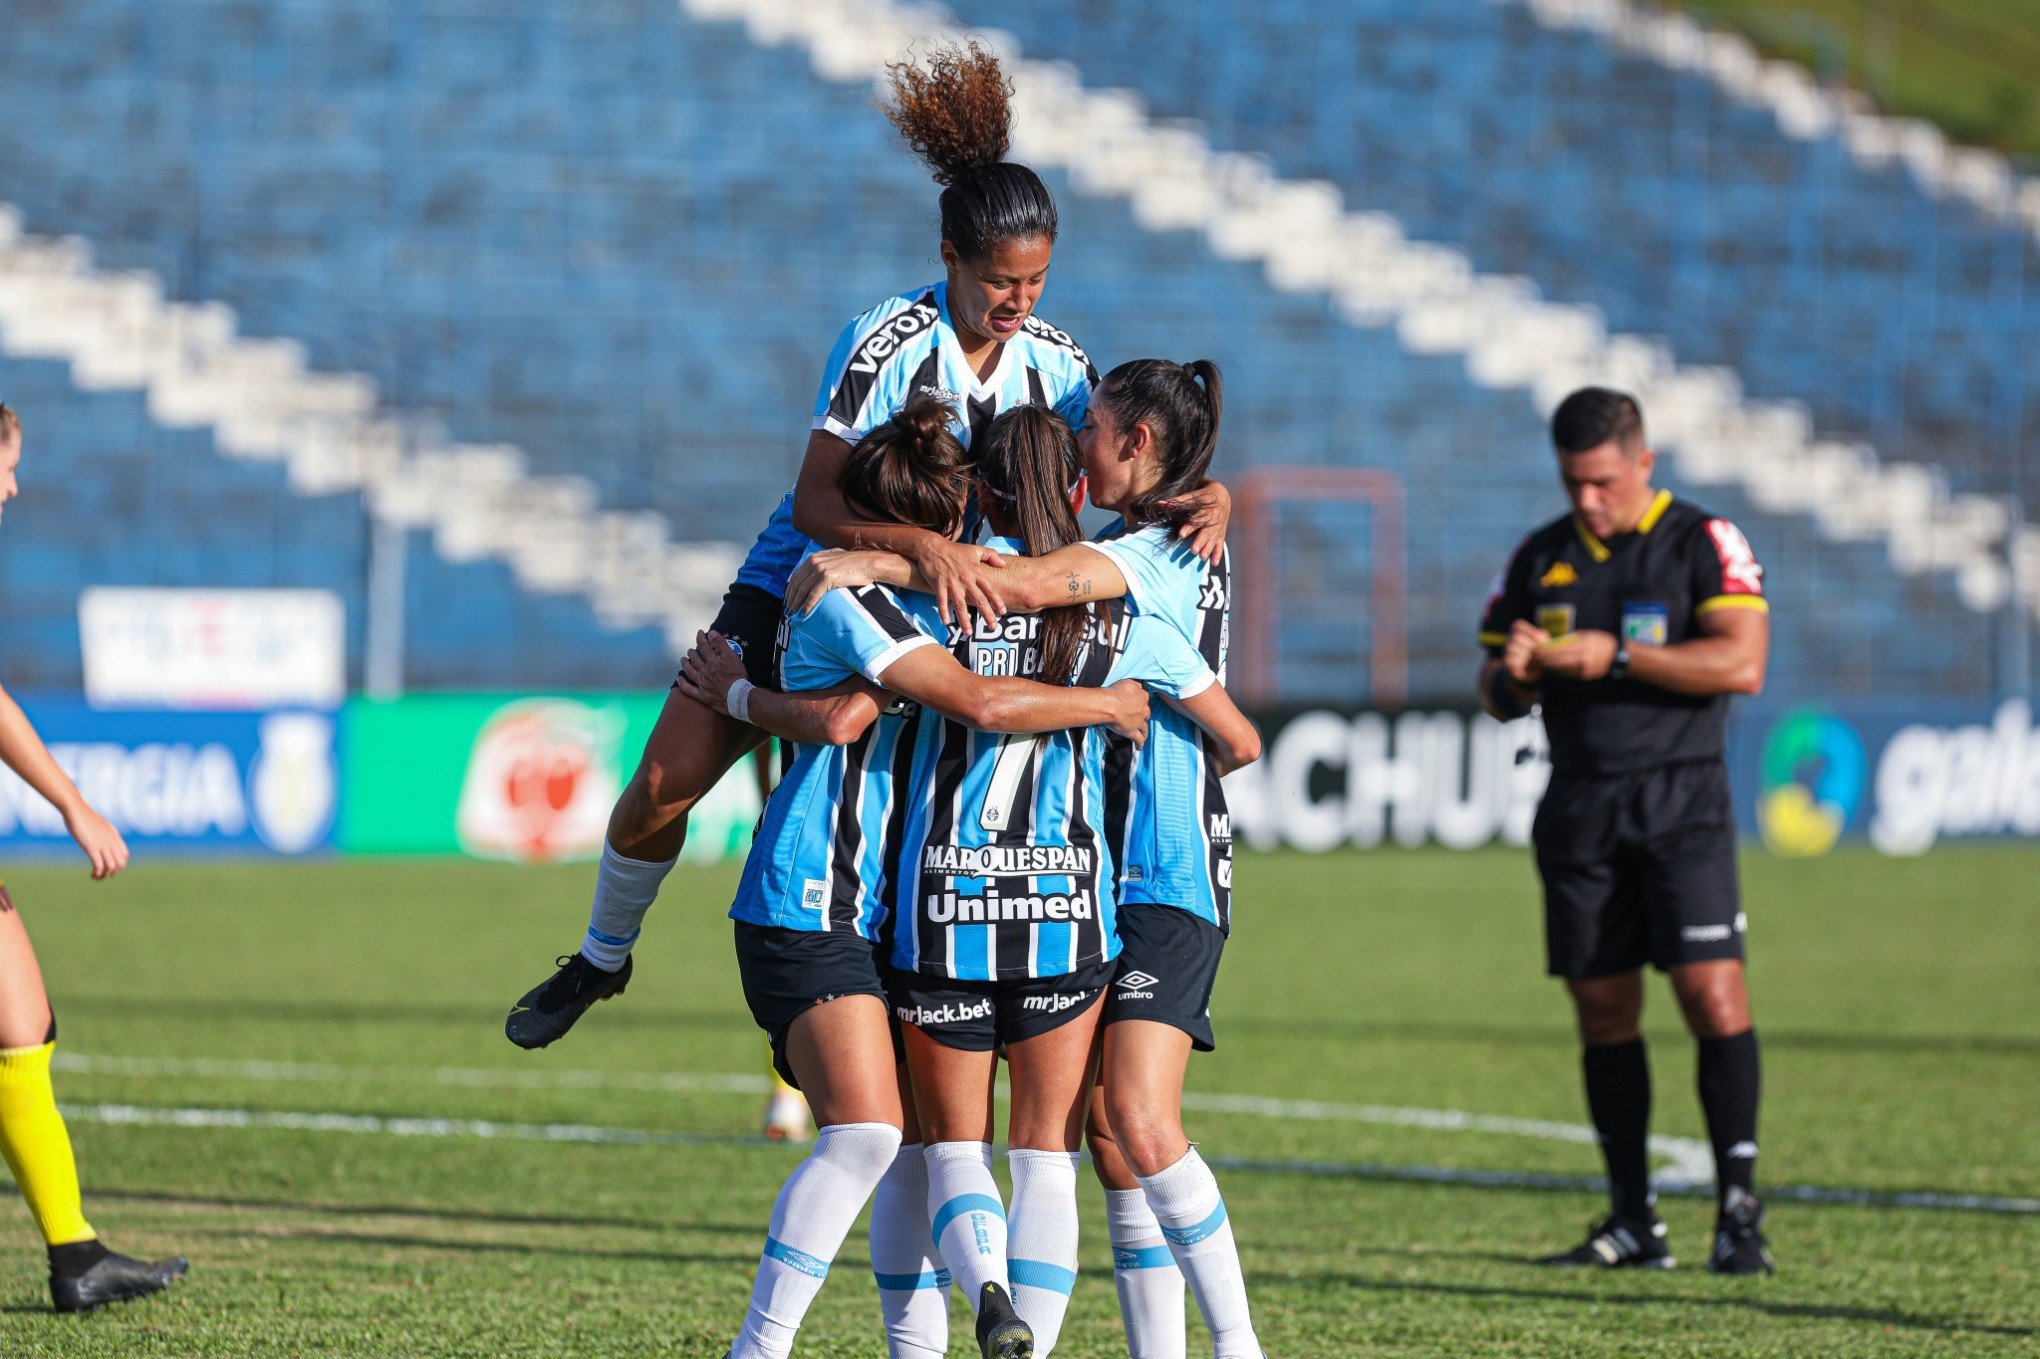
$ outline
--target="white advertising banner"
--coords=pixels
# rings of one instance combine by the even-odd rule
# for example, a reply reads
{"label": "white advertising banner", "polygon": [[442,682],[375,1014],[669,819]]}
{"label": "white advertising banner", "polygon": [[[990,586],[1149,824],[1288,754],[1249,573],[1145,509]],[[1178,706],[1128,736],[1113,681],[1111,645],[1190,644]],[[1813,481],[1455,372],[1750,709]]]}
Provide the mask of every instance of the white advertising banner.
{"label": "white advertising banner", "polygon": [[338,594],[321,590],[249,590],[92,587],[81,593],[79,615],[86,697],[93,706],[240,709],[291,707],[337,708],[345,699],[345,608]]}

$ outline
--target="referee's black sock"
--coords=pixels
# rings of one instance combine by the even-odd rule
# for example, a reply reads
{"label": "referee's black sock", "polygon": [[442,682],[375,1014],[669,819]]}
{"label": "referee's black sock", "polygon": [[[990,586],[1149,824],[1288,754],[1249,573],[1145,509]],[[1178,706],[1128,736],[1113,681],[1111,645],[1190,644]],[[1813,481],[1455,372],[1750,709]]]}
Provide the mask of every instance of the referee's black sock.
{"label": "referee's black sock", "polygon": [[1699,1038],[1697,1077],[1699,1094],[1716,1163],[1718,1195],[1724,1197],[1731,1187],[1752,1193],[1757,1152],[1757,1122],[1761,1080],[1758,1041],[1753,1029],[1727,1038]]}
{"label": "referee's black sock", "polygon": [[1647,1140],[1652,1098],[1651,1080],[1644,1040],[1640,1037],[1624,1044],[1584,1047],[1582,1063],[1590,1115],[1598,1135],[1610,1181],[1612,1213],[1621,1217],[1648,1222],[1654,1217],[1654,1201],[1649,1182]]}

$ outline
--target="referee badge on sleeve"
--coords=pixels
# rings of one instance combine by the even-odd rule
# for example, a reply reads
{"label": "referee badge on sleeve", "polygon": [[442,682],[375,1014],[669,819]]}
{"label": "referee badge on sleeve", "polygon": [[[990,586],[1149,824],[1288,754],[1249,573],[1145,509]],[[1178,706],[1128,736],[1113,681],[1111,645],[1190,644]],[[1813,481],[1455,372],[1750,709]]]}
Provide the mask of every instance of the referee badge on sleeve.
{"label": "referee badge on sleeve", "polygon": [[1664,604],[1645,602],[1626,602],[1623,609],[1621,624],[1621,635],[1624,641],[1631,644],[1662,647],[1668,643],[1668,609]]}
{"label": "referee badge on sleeve", "polygon": [[1535,616],[1536,625],[1552,638],[1557,638],[1571,634],[1574,630],[1576,612],[1573,604],[1550,604],[1537,606]]}

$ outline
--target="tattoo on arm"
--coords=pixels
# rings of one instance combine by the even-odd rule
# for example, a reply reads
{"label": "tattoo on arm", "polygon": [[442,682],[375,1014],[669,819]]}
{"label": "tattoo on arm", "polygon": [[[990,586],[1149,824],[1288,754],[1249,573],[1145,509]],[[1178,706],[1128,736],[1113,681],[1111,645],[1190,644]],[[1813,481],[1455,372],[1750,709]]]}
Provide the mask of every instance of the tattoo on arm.
{"label": "tattoo on arm", "polygon": [[1094,592],[1094,585],[1089,577],[1072,570],[1066,577],[1066,597],[1071,603],[1092,599]]}
{"label": "tattoo on arm", "polygon": [[10,896],[4,885],[0,885],[0,916],[13,912],[15,908]]}

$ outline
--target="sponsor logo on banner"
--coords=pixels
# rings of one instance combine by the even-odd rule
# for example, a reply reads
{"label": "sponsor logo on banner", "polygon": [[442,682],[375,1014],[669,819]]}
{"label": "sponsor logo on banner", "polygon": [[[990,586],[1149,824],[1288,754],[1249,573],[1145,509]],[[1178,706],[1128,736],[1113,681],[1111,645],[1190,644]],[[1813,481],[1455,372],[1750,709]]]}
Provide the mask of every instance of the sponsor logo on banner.
{"label": "sponsor logo on banner", "polygon": [[492,715],[474,740],[456,811],[456,831],[462,850],[476,857],[529,863],[598,856],[609,816],[621,788],[616,766],[624,723],[622,714],[566,699],[542,698],[514,701]]}
{"label": "sponsor logo on banner", "polygon": [[[326,845],[338,800],[333,718],[323,713],[100,711],[77,702],[30,702],[25,708],[56,761],[93,806],[135,844],[164,849],[301,854]],[[0,766],[0,845],[57,848],[70,844],[60,813],[11,771]]]}
{"label": "sponsor logo on banner", "polygon": [[1855,819],[1866,785],[1867,760],[1862,741],[1852,726],[1827,713],[1801,710],[1775,723],[1764,742],[1759,773],[1758,827],[1765,844],[1775,853],[1795,857],[1814,857],[1829,852]]}
{"label": "sponsor logo on banner", "polygon": [[1903,725],[1886,744],[1878,760],[1874,782],[1874,812],[1868,828],[1871,844],[1888,854],[1906,855],[1923,853],[1943,837],[1993,835],[2040,836],[2040,734],[2034,731],[2032,709],[2024,699],[2005,701],[1989,723],[1943,727],[1925,724]]}

